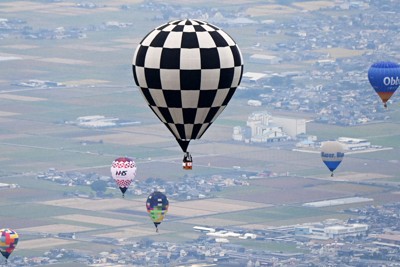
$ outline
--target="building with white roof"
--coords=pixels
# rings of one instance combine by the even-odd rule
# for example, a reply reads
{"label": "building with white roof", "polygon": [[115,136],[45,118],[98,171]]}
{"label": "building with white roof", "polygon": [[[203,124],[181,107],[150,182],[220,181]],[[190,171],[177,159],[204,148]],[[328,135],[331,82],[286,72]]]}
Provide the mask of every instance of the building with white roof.
{"label": "building with white roof", "polygon": [[246,125],[248,127],[235,126],[233,129],[233,133],[232,137],[234,141],[256,142],[256,143],[285,141],[289,139],[296,139],[298,134],[306,134],[306,120],[302,119],[281,117],[272,117],[269,113],[265,111],[259,112],[253,112],[248,118]]}

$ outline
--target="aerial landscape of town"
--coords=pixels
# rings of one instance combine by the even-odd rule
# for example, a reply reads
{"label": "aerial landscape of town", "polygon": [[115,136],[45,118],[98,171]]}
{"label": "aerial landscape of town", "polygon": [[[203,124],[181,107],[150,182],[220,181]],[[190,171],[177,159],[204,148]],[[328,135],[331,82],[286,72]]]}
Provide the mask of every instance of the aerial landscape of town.
{"label": "aerial landscape of town", "polygon": [[[392,0],[368,0],[302,1],[290,0],[188,1],[184,0],[146,1],[139,0],[93,1],[52,0],[28,1],[0,1],[0,229],[12,229],[18,233],[18,242],[8,259],[0,257],[0,266],[248,266],[400,266],[400,92],[395,92],[385,106],[368,81],[367,71],[373,63],[380,61],[400,62],[398,34],[400,5]],[[199,139],[191,142],[188,150],[193,158],[193,170],[182,170],[182,152],[175,138],[148,106],[132,75],[132,58],[139,43],[153,29],[170,21],[185,19],[206,21],[223,29],[240,47],[244,67],[241,82],[226,108]],[[118,157],[128,157],[136,161],[136,175],[123,197],[110,172],[111,163]],[[169,199],[168,213],[156,229],[146,209],[146,198],[154,191],[163,192]],[[321,148],[329,141],[337,141],[344,149],[344,159],[333,173],[321,159]]]}

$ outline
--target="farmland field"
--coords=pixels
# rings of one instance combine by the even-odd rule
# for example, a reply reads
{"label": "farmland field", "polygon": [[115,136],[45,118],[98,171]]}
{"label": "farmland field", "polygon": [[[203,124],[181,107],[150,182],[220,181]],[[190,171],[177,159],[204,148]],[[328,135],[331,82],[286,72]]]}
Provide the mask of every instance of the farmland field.
{"label": "farmland field", "polygon": [[[346,220],[350,217],[341,210],[348,207],[361,208],[365,203],[320,208],[302,207],[305,202],[362,196],[374,199],[368,204],[379,205],[400,200],[400,195],[397,187],[400,181],[400,113],[396,99],[389,109],[390,118],[382,122],[350,127],[314,123],[314,114],[291,111],[280,111],[268,106],[256,107],[247,105],[246,89],[240,88],[222,114],[199,140],[193,140],[188,148],[195,160],[192,172],[182,170],[182,152],[175,139],[148,107],[143,97],[134,83],[132,75],[132,59],[135,48],[149,30],[163,23],[159,10],[142,8],[143,0],[94,1],[99,8],[77,8],[77,2],[68,1],[0,1],[0,18],[21,19],[17,27],[24,27],[34,35],[44,32],[82,31],[84,35],[78,38],[35,38],[31,36],[1,35],[0,63],[2,74],[0,81],[0,183],[15,184],[15,188],[0,188],[1,225],[13,228],[20,233],[21,240],[15,254],[21,256],[36,256],[55,248],[78,249],[96,255],[101,252],[109,251],[112,246],[91,241],[98,239],[114,239],[138,242],[145,238],[173,243],[192,241],[202,235],[192,229],[194,225],[229,228],[241,227],[250,231],[304,223],[317,222],[333,218]],[[146,196],[129,194],[123,200],[117,188],[108,188],[109,198],[94,198],[95,193],[89,185],[61,184],[52,181],[38,179],[38,175],[52,169],[63,172],[72,171],[87,174],[93,173],[109,178],[111,162],[120,155],[134,158],[138,166],[136,178],[140,183],[151,177],[173,182],[182,182],[183,178],[204,178],[205,182],[213,175],[244,181],[244,185],[220,185],[207,193],[204,199],[189,199],[171,197],[168,213],[157,234],[145,208]],[[307,119],[307,134],[316,135],[321,140],[343,136],[368,139],[374,145],[388,147],[393,149],[366,153],[348,153],[332,177],[318,154],[293,151],[295,141],[282,144],[248,144],[232,141],[233,126],[245,126],[248,116],[253,112],[266,110],[273,115]],[[180,5],[200,6],[211,5],[206,11],[227,9],[250,20],[257,19],[263,23],[237,26],[223,25],[231,36],[237,36],[245,61],[252,54],[261,52],[255,48],[256,44],[270,48],[263,54],[281,56],[276,46],[294,38],[283,28],[266,36],[255,34],[260,28],[268,32],[270,26],[267,21],[288,26],[286,17],[339,5],[339,1],[257,1],[251,0],[229,1],[202,1],[177,0],[161,2],[173,3],[174,11]],[[304,59],[300,56],[296,61],[264,65],[250,61],[245,63],[245,71],[272,73],[299,71],[313,71],[316,58]],[[138,123],[134,125],[103,128],[82,127],[75,124],[78,117],[98,115]],[[368,49],[351,49],[339,47],[309,50],[310,54],[323,53],[334,59],[345,60],[368,53]],[[237,239],[230,242],[250,248],[258,248],[297,253],[302,250],[286,244]],[[34,87],[17,85],[32,80],[59,82],[66,86]],[[58,233],[76,233],[76,240],[59,238]],[[107,22],[129,23],[121,28],[106,27]],[[288,54],[296,57],[295,46]],[[180,193],[192,185],[185,184]],[[130,6],[127,11],[122,9],[123,5]],[[264,93],[260,88],[254,95]],[[193,191],[199,190],[193,185]],[[278,2],[292,3],[287,5]]]}

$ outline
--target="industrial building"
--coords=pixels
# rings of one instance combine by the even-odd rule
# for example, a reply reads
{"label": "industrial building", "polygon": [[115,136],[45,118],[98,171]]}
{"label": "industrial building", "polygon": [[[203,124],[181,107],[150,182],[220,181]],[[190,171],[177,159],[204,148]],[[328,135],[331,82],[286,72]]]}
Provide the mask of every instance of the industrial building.
{"label": "industrial building", "polygon": [[367,224],[347,224],[327,225],[323,225],[317,224],[319,225],[310,225],[300,226],[295,228],[295,236],[308,236],[309,238],[322,239],[336,239],[345,237],[350,236],[366,236],[369,228]]}
{"label": "industrial building", "polygon": [[262,112],[253,112],[248,118],[246,124],[247,127],[235,126],[233,129],[233,133],[232,138],[236,141],[243,141],[247,143],[260,143],[277,142],[284,141],[292,139],[296,139],[299,134],[306,134],[306,120],[302,119],[279,117],[272,117],[268,112],[264,111]]}

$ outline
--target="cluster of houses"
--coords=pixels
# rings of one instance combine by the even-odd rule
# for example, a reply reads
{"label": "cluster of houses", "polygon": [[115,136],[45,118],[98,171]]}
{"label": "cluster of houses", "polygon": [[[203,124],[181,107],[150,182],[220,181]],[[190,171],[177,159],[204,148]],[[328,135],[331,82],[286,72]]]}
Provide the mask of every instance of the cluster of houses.
{"label": "cluster of houses", "polygon": [[[350,217],[347,221],[332,219],[313,224],[272,227],[255,230],[243,229],[239,227],[227,228],[213,228],[205,226],[194,226],[192,231],[203,232],[195,239],[184,243],[158,242],[146,237],[139,240],[114,240],[110,245],[110,249],[95,255],[87,254],[84,250],[64,249],[51,249],[42,255],[34,257],[24,257],[16,255],[9,261],[8,266],[38,266],[46,264],[53,264],[71,261],[92,266],[189,266],[197,264],[215,264],[219,266],[336,266],[397,266],[400,261],[400,227],[398,223],[400,211],[400,202],[378,206],[368,205],[360,209],[348,208],[341,211]],[[235,240],[246,239],[250,242],[255,242],[259,245],[263,243],[272,243],[276,246],[291,246],[297,249],[293,252],[273,251],[266,249],[246,248]]]}
{"label": "cluster of houses", "polygon": [[[223,11],[216,8],[194,8],[162,3],[147,2],[140,5],[141,9],[161,12],[154,19],[165,21],[178,18],[195,18],[202,19],[226,28],[251,26],[255,28],[258,40],[253,47],[244,49],[243,56],[247,63],[257,67],[255,71],[249,71],[244,74],[239,90],[244,92],[242,96],[250,95],[254,103],[280,110],[299,111],[315,114],[315,120],[324,123],[343,125],[354,125],[390,119],[390,115],[384,108],[368,81],[367,72],[370,65],[383,59],[389,60],[396,57],[395,51],[399,48],[396,39],[399,22],[393,21],[380,27],[382,21],[386,21],[390,13],[399,9],[390,3],[383,5],[368,1],[358,1],[342,0],[320,9],[323,11],[352,10],[366,11],[353,16],[344,15],[338,16],[302,16],[295,13],[287,21],[261,20],[236,10]],[[72,28],[58,27],[54,29],[33,30],[25,20],[0,18],[0,38],[9,38],[14,35],[22,36],[29,39],[51,39],[86,38],[87,31],[94,31],[130,27],[134,26],[131,22],[107,21],[100,25],[87,25],[80,28]],[[274,66],[282,64],[305,67],[301,70],[274,71]],[[77,8],[103,8],[91,2],[77,3]],[[274,38],[278,35],[286,36],[284,43],[268,42],[269,38]],[[371,9],[382,11],[380,12],[367,12]],[[398,100],[394,94],[393,101]]]}
{"label": "cluster of houses", "polygon": [[[42,28],[38,29],[32,28],[27,21],[16,18],[17,19],[0,18],[0,39],[17,37],[27,39],[43,39],[50,40],[73,39],[83,39],[88,38],[87,33],[93,31],[127,28],[134,26],[132,22],[122,22],[114,20],[106,21],[99,25],[84,25],[80,27],[66,27],[62,26],[51,29]],[[93,3],[77,3],[75,7],[80,8],[89,9],[102,8],[105,6],[99,6]],[[123,9],[122,5],[120,9]]]}
{"label": "cluster of houses", "polygon": [[[154,19],[165,21],[174,18],[194,17],[207,20],[223,27],[241,27],[252,25],[259,39],[252,47],[243,49],[246,62],[257,67],[256,71],[244,73],[238,95],[252,100],[251,105],[314,114],[317,122],[349,126],[390,119],[390,108],[386,111],[368,82],[367,73],[369,66],[376,61],[396,59],[400,44],[397,39],[400,20],[390,18],[399,12],[400,6],[396,1],[368,1],[336,0],[336,4],[325,7],[320,11],[354,10],[354,15],[344,12],[335,16],[328,16],[318,11],[309,16],[293,13],[288,21],[262,20],[252,18],[233,8],[227,11],[210,8],[199,9],[185,8],[175,5],[145,1],[140,8],[160,12]],[[98,266],[144,266],[187,265],[204,263],[231,266],[400,266],[400,202],[378,206],[367,205],[363,208],[348,208],[342,211],[351,218],[346,222],[329,221],[311,225],[298,225],[268,228],[256,230],[240,229],[214,229],[216,234],[202,234],[196,239],[187,243],[155,242],[151,239],[115,241],[109,249],[97,255],[89,255],[84,252],[70,249],[52,249],[38,257],[23,257],[16,255],[10,259],[8,266],[38,266],[66,261]],[[193,177],[173,183],[157,179],[149,179],[143,182],[135,181],[128,194],[147,195],[155,186],[164,191],[169,197],[179,200],[184,200],[208,197],[225,186],[248,186],[247,179],[216,176],[206,177]],[[32,29],[27,22],[19,19],[0,18],[0,39],[18,36],[28,39],[48,39],[87,38],[86,31],[130,27],[130,23],[110,21],[98,26],[89,25],[78,28]],[[52,168],[45,172],[38,174],[37,178],[56,182],[68,186],[82,185],[89,186],[96,180],[105,180],[110,188],[117,189],[110,176],[101,176],[95,173],[60,172]],[[269,121],[267,115],[253,114],[249,126],[254,132],[254,141],[263,140],[262,133],[268,133],[267,137],[274,141],[278,138],[289,138],[289,133],[281,128],[268,127],[254,123],[257,119]],[[239,236],[244,237],[247,232],[251,242],[270,242],[296,247],[296,252],[291,253],[247,248],[235,242]],[[273,71],[277,64],[304,66],[302,70]],[[367,140],[343,140],[356,149],[369,144]],[[78,3],[76,8],[99,8],[95,3]],[[246,133],[241,133],[242,128],[234,128],[234,134],[246,140]],[[267,41],[278,36],[286,41],[277,43]],[[30,82],[26,86],[39,86],[34,82]],[[396,93],[392,101],[400,102]],[[73,235],[60,238],[78,238]]]}
{"label": "cluster of houses", "polygon": [[[153,19],[164,20],[192,17],[205,20],[227,29],[250,26],[256,29],[257,42],[251,47],[245,47],[243,54],[246,62],[252,65],[252,69],[244,73],[238,95],[249,99],[249,105],[264,106],[271,109],[292,111],[313,114],[316,122],[349,126],[390,119],[390,113],[385,110],[380,100],[369,83],[367,76],[368,69],[374,62],[382,60],[395,60],[396,56],[395,52],[399,45],[395,41],[397,34],[396,30],[399,23],[395,22],[379,27],[382,21],[386,21],[390,13],[399,9],[390,3],[383,5],[368,1],[341,0],[321,8],[321,11],[346,11],[356,10],[363,11],[356,16],[349,16],[344,12],[342,16],[305,16],[294,14],[286,22],[279,22],[272,19],[262,20],[236,10],[224,11],[214,8],[194,8],[148,2],[141,5],[144,10],[158,10],[162,13]],[[280,64],[305,66],[302,70],[274,71],[275,65],[279,67]],[[268,42],[269,38],[282,35],[286,36],[285,43]],[[367,12],[372,9],[383,12]],[[385,39],[385,44],[379,41]]]}
{"label": "cluster of houses", "polygon": [[[169,198],[177,200],[186,200],[206,198],[212,197],[214,193],[225,187],[240,186],[249,186],[248,180],[237,173],[229,177],[224,177],[220,175],[213,175],[209,177],[198,176],[192,177],[183,177],[180,181],[176,182],[166,181],[160,178],[148,178],[144,181],[134,180],[126,194],[127,195],[131,194],[139,196],[146,196],[153,192],[155,188],[159,191],[164,192]],[[114,190],[117,194],[117,185],[111,176],[102,176],[96,173],[84,173],[73,171],[64,172],[56,170],[55,168],[51,168],[46,171],[38,173],[37,179],[40,179],[54,182],[65,186],[72,187],[79,185],[85,186],[89,186],[96,181],[101,180],[107,183],[107,189]],[[113,193],[100,194],[102,192],[93,193],[89,195],[84,194],[78,190],[73,193],[64,193],[68,195],[90,198],[99,197],[113,197]]]}
{"label": "cluster of houses", "polygon": [[[265,50],[278,52],[282,62],[288,64],[303,61],[315,62],[302,71],[293,71],[275,72],[269,70],[274,63],[264,57],[249,57],[260,63],[259,70],[266,69],[257,73],[245,73],[242,85],[245,90],[259,90],[258,99],[265,106],[281,110],[299,111],[316,114],[316,121],[324,123],[343,125],[355,125],[389,118],[376,94],[368,82],[367,73],[368,69],[372,63],[384,59],[389,60],[395,57],[390,47],[384,44],[379,44],[377,40],[384,40],[383,35],[390,39],[395,33],[393,27],[384,27],[378,31],[377,26],[380,20],[384,20],[385,12],[378,12],[376,17],[365,14],[360,16],[322,17],[318,21],[294,15],[292,20],[284,24],[272,23],[265,25],[258,32],[267,38],[274,35],[278,32],[291,36],[296,32],[302,32],[295,38],[290,38],[283,44],[278,45],[264,41],[257,45],[255,53],[258,54]],[[344,50],[353,51],[348,57],[336,57],[328,52],[332,47],[340,47]],[[379,47],[380,54],[368,52]],[[309,52],[313,50],[322,52]]]}
{"label": "cluster of houses", "polygon": [[90,29],[89,27],[84,28],[72,27],[74,28],[57,27],[53,29],[44,29],[46,28],[38,29],[34,29],[30,26],[28,22],[20,19],[14,19],[0,18],[0,39],[18,37],[26,39],[80,39],[87,38],[86,31]]}
{"label": "cluster of houses", "polygon": [[51,81],[47,80],[29,79],[31,80],[20,82],[16,82],[11,84],[11,85],[23,87],[38,88],[47,88],[62,87],[66,87],[66,84],[59,82]]}

